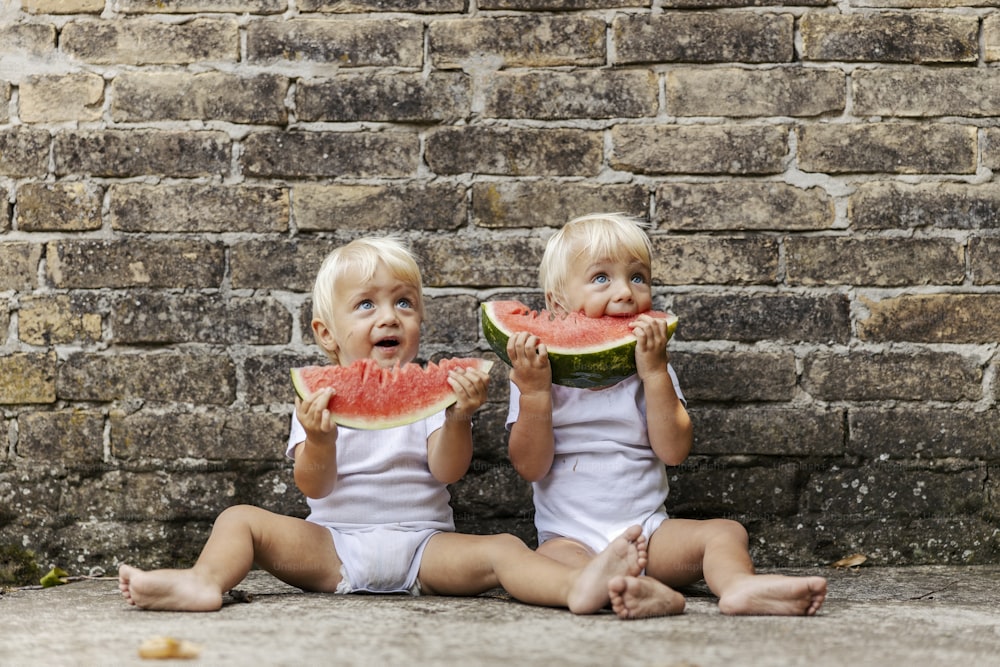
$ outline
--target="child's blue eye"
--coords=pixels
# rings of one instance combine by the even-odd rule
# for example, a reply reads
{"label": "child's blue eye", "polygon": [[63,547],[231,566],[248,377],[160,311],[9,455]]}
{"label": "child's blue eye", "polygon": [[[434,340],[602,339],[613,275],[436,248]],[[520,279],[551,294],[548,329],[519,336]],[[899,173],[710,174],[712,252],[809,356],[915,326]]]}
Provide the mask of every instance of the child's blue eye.
{"label": "child's blue eye", "polygon": [[361,310],[369,310],[375,307],[371,300],[366,300],[361,302],[357,305],[356,309]]}
{"label": "child's blue eye", "polygon": [[408,298],[402,298],[397,301],[397,307],[405,309],[413,309],[413,304]]}
{"label": "child's blue eye", "polygon": [[633,283],[638,284],[643,284],[647,281],[646,280],[644,276],[640,274],[635,274],[631,279]]}
{"label": "child's blue eye", "polygon": [[607,276],[603,274],[599,274],[593,278],[593,282],[600,284],[603,284],[609,281]]}

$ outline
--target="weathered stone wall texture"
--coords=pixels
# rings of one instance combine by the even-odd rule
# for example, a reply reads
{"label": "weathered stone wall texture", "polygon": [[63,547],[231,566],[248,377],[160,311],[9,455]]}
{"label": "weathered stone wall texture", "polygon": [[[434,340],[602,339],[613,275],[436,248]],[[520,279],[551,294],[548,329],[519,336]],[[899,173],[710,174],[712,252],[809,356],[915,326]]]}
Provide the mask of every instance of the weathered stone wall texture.
{"label": "weathered stone wall texture", "polygon": [[[512,296],[540,306],[535,272],[545,238],[568,218],[593,211],[626,211],[652,223],[656,304],[682,318],[671,352],[696,424],[695,454],[670,474],[669,512],[678,517],[736,517],[750,529],[754,556],[763,565],[824,563],[855,551],[883,563],[1000,563],[1000,184],[1000,0],[251,0],[15,0],[0,7],[0,544],[34,553],[40,563],[78,571],[130,561],[149,566],[191,563],[221,509],[246,502],[302,517],[305,506],[282,453],[293,399],[288,368],[322,360],[309,334],[311,280],[329,249],[359,235],[392,232],[407,238],[422,260],[430,306],[421,356],[491,355],[479,331],[478,303]],[[476,456],[468,476],[452,488],[459,528],[532,536],[530,489],[512,470],[505,453],[506,373],[499,363],[476,427]]]}

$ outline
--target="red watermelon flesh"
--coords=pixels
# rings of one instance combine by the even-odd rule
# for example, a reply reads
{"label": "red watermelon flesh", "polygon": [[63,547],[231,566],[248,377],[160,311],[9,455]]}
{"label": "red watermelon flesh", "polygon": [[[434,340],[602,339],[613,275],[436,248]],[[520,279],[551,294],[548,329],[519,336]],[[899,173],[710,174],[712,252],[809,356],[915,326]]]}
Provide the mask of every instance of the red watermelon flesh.
{"label": "red watermelon flesh", "polygon": [[[510,363],[506,350],[507,341],[513,333],[524,331],[536,335],[546,347],[552,371],[553,383],[574,387],[593,388],[613,385],[636,372],[634,353],[636,342],[631,325],[639,316],[590,318],[580,313],[557,314],[546,311],[533,311],[519,301],[493,301],[482,304],[483,326],[484,335],[491,347],[506,363]],[[673,314],[659,311],[646,311],[647,316],[668,319],[668,334],[673,335],[679,319]]]}
{"label": "red watermelon flesh", "polygon": [[447,382],[449,370],[477,368],[487,373],[492,365],[491,361],[475,358],[453,358],[429,363],[424,367],[414,363],[382,369],[373,359],[363,359],[346,366],[310,366],[291,369],[293,387],[300,398],[305,398],[324,388],[333,388],[335,392],[330,400],[329,409],[335,422],[349,428],[373,430],[395,427],[415,422],[441,411],[457,401],[457,397]]}

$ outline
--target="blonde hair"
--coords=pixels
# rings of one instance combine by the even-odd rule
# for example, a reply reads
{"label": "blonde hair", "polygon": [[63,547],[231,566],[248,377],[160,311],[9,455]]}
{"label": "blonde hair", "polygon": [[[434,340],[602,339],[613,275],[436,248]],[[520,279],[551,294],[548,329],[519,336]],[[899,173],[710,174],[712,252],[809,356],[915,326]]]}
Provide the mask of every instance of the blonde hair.
{"label": "blonde hair", "polygon": [[648,225],[642,220],[619,213],[597,213],[578,217],[568,222],[548,240],[540,266],[539,277],[541,286],[545,293],[547,308],[552,309],[556,306],[563,307],[567,301],[566,284],[573,266],[578,266],[583,259],[598,258],[619,261],[639,261],[647,267],[651,267],[652,247],[645,230]]}
{"label": "blonde hair", "polygon": [[395,278],[417,289],[417,301],[414,305],[422,320],[424,312],[421,272],[412,253],[399,238],[392,236],[380,237],[365,237],[357,239],[332,251],[324,260],[317,274],[313,289],[313,317],[332,329],[334,325],[334,305],[337,298],[336,287],[338,280],[349,274],[366,282],[373,277],[380,263],[384,264]]}

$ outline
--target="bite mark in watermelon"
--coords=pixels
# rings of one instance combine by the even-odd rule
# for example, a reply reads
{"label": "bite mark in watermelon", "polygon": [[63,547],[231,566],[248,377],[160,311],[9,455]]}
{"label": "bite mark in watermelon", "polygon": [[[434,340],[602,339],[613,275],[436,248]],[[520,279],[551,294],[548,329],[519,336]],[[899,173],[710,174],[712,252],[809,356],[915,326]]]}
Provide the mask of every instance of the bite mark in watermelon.
{"label": "bite mark in watermelon", "polygon": [[475,358],[454,358],[428,363],[425,367],[412,363],[387,369],[379,367],[373,359],[363,359],[346,366],[308,366],[291,369],[291,379],[297,395],[304,399],[324,388],[331,387],[335,392],[330,400],[329,409],[335,422],[350,428],[371,430],[395,427],[415,422],[441,411],[457,401],[457,396],[446,381],[450,370],[476,368],[488,373],[494,362]]}
{"label": "bite mark in watermelon", "polygon": [[[487,301],[482,304],[482,327],[487,341],[495,352],[510,366],[510,360],[506,351],[507,341],[512,334],[523,330],[535,335],[546,345],[554,383],[570,387],[589,388],[610,386],[636,373],[635,355],[636,339],[629,324],[638,318],[605,317],[591,318],[579,313],[557,314],[546,311],[532,311],[520,301]],[[646,311],[649,316],[668,319],[668,336],[672,336],[679,320],[674,314],[658,311]]]}

